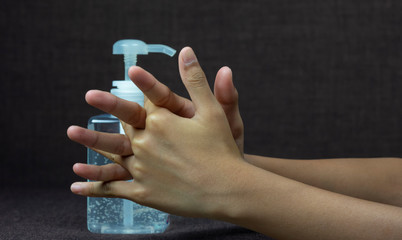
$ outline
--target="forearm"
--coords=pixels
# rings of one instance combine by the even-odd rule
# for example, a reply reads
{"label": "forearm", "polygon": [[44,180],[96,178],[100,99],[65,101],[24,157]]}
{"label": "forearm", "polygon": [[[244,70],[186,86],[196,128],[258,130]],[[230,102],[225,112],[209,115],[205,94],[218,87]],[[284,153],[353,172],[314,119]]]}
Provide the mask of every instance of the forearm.
{"label": "forearm", "polygon": [[320,189],[253,167],[249,167],[242,172],[243,176],[237,176],[237,182],[225,203],[226,214],[222,219],[257,231],[277,239],[398,239],[402,239],[402,209],[397,207],[358,199]]}
{"label": "forearm", "polygon": [[258,167],[288,178],[313,186],[346,195],[364,199],[398,206],[402,206],[402,160],[397,158],[379,158],[359,159],[355,158],[347,159],[304,160],[294,160],[264,157],[252,155],[245,155],[246,160],[250,163]]}

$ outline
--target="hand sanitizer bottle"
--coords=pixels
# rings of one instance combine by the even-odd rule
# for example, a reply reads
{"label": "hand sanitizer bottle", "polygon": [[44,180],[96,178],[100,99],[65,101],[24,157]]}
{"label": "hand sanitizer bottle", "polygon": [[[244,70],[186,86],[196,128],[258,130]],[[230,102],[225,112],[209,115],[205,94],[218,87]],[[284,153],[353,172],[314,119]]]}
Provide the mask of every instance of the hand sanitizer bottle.
{"label": "hand sanitizer bottle", "polygon": [[[96,233],[115,234],[136,234],[159,233],[164,232],[168,225],[168,214],[151,208],[140,205],[126,199],[112,198],[101,198],[87,197],[87,223],[89,231]],[[151,52],[165,53],[170,56],[174,55],[176,51],[168,46],[157,44],[146,44],[139,40],[126,39],[117,41],[113,46],[113,54],[123,54],[125,65],[125,80],[119,81],[113,81],[113,87],[111,93],[123,99],[136,102],[142,106],[144,103],[144,95],[128,77],[128,70],[131,66],[136,65],[137,55],[145,55]],[[90,118],[88,124],[88,129],[103,132],[124,134],[120,121],[115,117],[109,114],[104,114]],[[87,164],[104,165],[112,162],[108,159],[88,148]]]}

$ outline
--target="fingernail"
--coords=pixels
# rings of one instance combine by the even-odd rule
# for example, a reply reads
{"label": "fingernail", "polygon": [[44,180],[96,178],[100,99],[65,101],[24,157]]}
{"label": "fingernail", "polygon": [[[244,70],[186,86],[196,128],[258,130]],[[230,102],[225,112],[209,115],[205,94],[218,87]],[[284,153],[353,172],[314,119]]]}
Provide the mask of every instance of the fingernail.
{"label": "fingernail", "polygon": [[72,192],[73,192],[77,194],[81,194],[84,188],[83,183],[82,183],[76,182],[78,183],[73,183],[70,188]]}
{"label": "fingernail", "polygon": [[182,59],[186,67],[187,66],[188,66],[194,63],[195,62],[197,62],[197,59],[193,50],[189,47],[185,48],[183,53],[182,55]]}

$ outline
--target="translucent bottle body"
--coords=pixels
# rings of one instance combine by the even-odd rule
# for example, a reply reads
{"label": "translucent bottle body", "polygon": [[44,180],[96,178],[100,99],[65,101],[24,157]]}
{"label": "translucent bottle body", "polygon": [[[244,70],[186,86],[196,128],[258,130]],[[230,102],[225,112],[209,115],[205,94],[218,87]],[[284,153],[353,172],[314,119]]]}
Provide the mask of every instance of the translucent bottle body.
{"label": "translucent bottle body", "polygon": [[[140,205],[128,200],[116,198],[99,198],[87,197],[87,223],[89,231],[96,233],[121,234],[136,234],[159,233],[164,232],[169,224],[168,219],[168,214],[151,208]],[[108,114],[103,114],[91,118],[88,123],[88,129],[103,132],[116,133],[120,133],[120,121],[115,117]],[[90,149],[88,149],[88,153],[87,164],[102,165],[112,163],[110,160]]]}

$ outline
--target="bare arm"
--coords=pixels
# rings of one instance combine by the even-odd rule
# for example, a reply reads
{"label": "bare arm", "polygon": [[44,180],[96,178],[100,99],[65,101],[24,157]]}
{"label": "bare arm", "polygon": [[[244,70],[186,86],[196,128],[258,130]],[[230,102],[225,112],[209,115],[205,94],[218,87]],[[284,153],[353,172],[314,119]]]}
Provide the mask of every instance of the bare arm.
{"label": "bare arm", "polygon": [[243,171],[244,175],[236,179],[244,179],[239,183],[239,187],[232,191],[225,203],[227,215],[222,219],[268,235],[276,239],[395,239],[402,239],[402,208],[363,200],[320,189],[265,171],[258,168]]}
{"label": "bare arm", "polygon": [[[171,109],[161,108],[149,101],[145,105],[146,115],[146,128],[136,128],[134,124],[123,124],[133,155],[121,150],[128,156],[106,151],[113,151],[114,146],[106,141],[95,141],[95,145],[103,143],[104,155],[123,167],[136,181],[122,181],[124,174],[108,175],[106,180],[94,175],[100,181],[75,183],[70,187],[74,193],[86,196],[109,197],[121,197],[174,214],[195,217],[205,217],[227,221],[240,225],[279,239],[402,239],[402,208],[351,197],[311,186],[277,174],[260,168],[257,160],[267,160],[256,156],[251,161],[255,166],[243,160],[243,156],[224,111],[210,91],[204,75],[192,51],[187,48],[182,51],[179,58],[179,66],[181,77],[194,103],[194,117],[185,118],[173,113]],[[272,169],[286,169],[287,165],[273,161]],[[134,112],[141,113],[139,109],[127,107],[122,113]],[[74,136],[78,129],[72,128],[69,135]],[[76,140],[82,137],[71,137]]]}
{"label": "bare arm", "polygon": [[252,155],[245,155],[246,160],[254,165],[282,176],[289,178],[320,188],[354,197],[402,207],[402,159],[398,158],[373,158],[361,159],[357,158],[343,159],[298,160],[294,160],[264,157]]}

